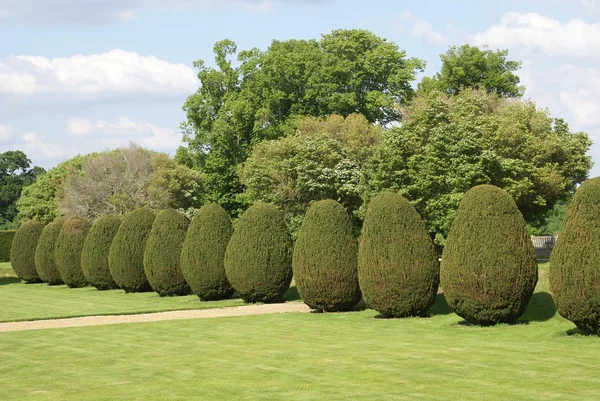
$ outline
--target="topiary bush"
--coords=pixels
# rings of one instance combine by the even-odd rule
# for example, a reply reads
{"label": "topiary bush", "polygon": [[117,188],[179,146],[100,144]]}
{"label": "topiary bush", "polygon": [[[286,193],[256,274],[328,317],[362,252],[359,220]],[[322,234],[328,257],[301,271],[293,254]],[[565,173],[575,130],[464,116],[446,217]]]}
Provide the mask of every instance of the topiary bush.
{"label": "topiary bush", "polygon": [[471,189],[464,195],[448,236],[442,257],[441,268],[441,284],[448,304],[460,316],[472,323],[485,326],[501,323],[510,323],[515,321],[524,311],[536,286],[538,275],[534,249],[523,218],[512,198],[502,189],[489,185],[481,185]]}
{"label": "topiary bush", "polygon": [[244,301],[249,302],[269,302],[281,300],[284,294],[289,287],[292,276],[291,260],[292,256],[292,240],[289,232],[286,227],[283,215],[275,206],[262,203],[257,203],[249,208],[239,219],[227,248],[225,256],[225,269],[228,280]]}
{"label": "topiary bush", "polygon": [[17,231],[18,230],[0,230],[0,262],[10,262],[10,253],[13,239]]}
{"label": "topiary bush", "polygon": [[12,243],[10,255],[11,264],[18,278],[28,283],[37,283],[41,281],[36,269],[35,262],[35,252],[38,241],[44,228],[43,224],[34,220],[30,220],[22,224],[15,234]]}
{"label": "topiary bush", "polygon": [[88,282],[93,286],[99,290],[107,290],[119,288],[111,276],[108,260],[111,245],[121,223],[121,217],[114,215],[106,215],[97,220],[91,228],[84,242],[81,261],[83,274]]}
{"label": "topiary bush", "polygon": [[81,263],[83,246],[87,235],[91,227],[91,223],[84,219],[75,217],[67,220],[63,224],[55,244],[55,262],[61,277],[65,284],[72,288],[85,287],[88,283],[83,273]]}
{"label": "topiary bush", "polygon": [[35,253],[35,262],[36,270],[41,280],[51,285],[57,285],[64,284],[55,261],[55,253],[56,243],[62,227],[64,223],[64,219],[58,219],[46,225],[42,232],[37,245]]}
{"label": "topiary bush", "polygon": [[140,208],[127,213],[124,217],[111,245],[109,253],[109,267],[111,275],[118,286],[127,292],[137,292],[152,291],[145,273],[143,261],[146,242],[151,230],[155,217],[154,212],[148,208]]}
{"label": "topiary bush", "polygon": [[357,255],[358,250],[356,238],[353,233],[351,221],[344,207],[334,200],[324,200],[313,203],[307,211],[301,227],[294,247],[292,265],[296,287],[303,301],[311,308],[331,312],[350,310],[360,301],[361,295],[358,284]]}
{"label": "topiary bush", "polygon": [[600,219],[600,178],[595,178],[586,181],[578,188],[567,211],[564,224],[550,258],[550,269],[549,273],[550,287],[557,309],[561,316],[571,321],[582,331],[589,334],[600,335],[600,227],[598,223]]}
{"label": "topiary bush", "polygon": [[167,209],[158,212],[155,219],[145,247],[143,263],[145,272],[152,289],[161,296],[187,295],[192,291],[184,278],[180,268],[181,252],[187,229],[188,223],[185,216],[173,209]]}
{"label": "topiary bush", "polygon": [[226,250],[233,231],[231,220],[226,211],[220,206],[216,204],[209,204],[200,208],[190,224],[183,244],[181,256],[181,268],[183,275],[194,293],[202,300],[219,300],[231,297],[234,291],[225,274],[224,259]]}
{"label": "topiary bush", "polygon": [[425,316],[435,301],[439,284],[440,271],[437,254],[433,243],[420,216],[407,199],[395,193],[383,192],[369,203],[364,222],[359,246],[358,269],[359,282],[365,304],[385,316],[394,317]]}

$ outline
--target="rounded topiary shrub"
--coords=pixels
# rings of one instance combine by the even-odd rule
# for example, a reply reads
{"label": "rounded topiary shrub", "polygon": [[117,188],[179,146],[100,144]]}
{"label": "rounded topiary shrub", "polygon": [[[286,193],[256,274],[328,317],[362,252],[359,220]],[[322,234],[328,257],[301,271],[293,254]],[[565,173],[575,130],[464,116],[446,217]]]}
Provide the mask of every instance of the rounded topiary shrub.
{"label": "rounded topiary shrub", "polygon": [[12,266],[18,278],[28,283],[36,283],[41,281],[36,269],[35,260],[35,253],[38,241],[44,228],[43,224],[37,221],[31,220],[22,224],[15,234],[13,240],[11,248],[10,257]]}
{"label": "rounded topiary shrub", "polygon": [[341,204],[333,200],[324,200],[313,203],[309,208],[305,216],[294,247],[292,266],[296,287],[303,301],[311,308],[330,312],[350,310],[360,301],[361,296],[358,284],[357,257],[357,240],[353,233],[351,221],[346,211]]}
{"label": "rounded topiary shrub", "polygon": [[578,328],[586,333],[600,335],[600,207],[600,178],[594,178],[583,183],[577,190],[568,209],[563,227],[550,257],[550,269],[549,273],[550,287],[557,309],[561,316],[573,322]]}
{"label": "rounded topiary shrub", "polygon": [[81,261],[82,252],[85,239],[91,227],[91,223],[84,219],[75,217],[69,219],[63,224],[55,244],[55,262],[61,277],[65,284],[72,288],[77,288],[89,285],[85,277],[82,270]]}
{"label": "rounded topiary shrub", "polygon": [[111,245],[121,223],[121,217],[113,215],[106,215],[97,220],[92,227],[89,232],[84,243],[82,254],[82,269],[85,277],[88,282],[99,290],[107,290],[119,288],[111,276],[108,260]]}
{"label": "rounded topiary shrub", "polygon": [[181,252],[187,229],[188,222],[185,216],[173,209],[158,211],[146,244],[143,262],[145,272],[152,289],[161,296],[187,295],[192,291],[184,278],[180,268]]}
{"label": "rounded topiary shrub", "polygon": [[146,242],[151,230],[155,217],[154,212],[148,208],[139,208],[128,213],[124,216],[111,245],[109,253],[109,266],[111,275],[116,284],[121,288],[127,292],[137,292],[152,291],[144,270],[143,260]]}
{"label": "rounded topiary shrub", "polygon": [[217,300],[229,298],[234,291],[225,274],[224,260],[225,254],[233,229],[230,217],[222,207],[216,204],[209,204],[200,208],[189,226],[182,249],[181,258],[181,267],[183,275],[194,293],[202,300]]}
{"label": "rounded topiary shrub", "polygon": [[227,248],[225,258],[225,268],[228,280],[244,301],[249,302],[269,302],[281,300],[284,294],[289,287],[292,276],[291,260],[292,256],[292,240],[282,214],[275,206],[262,203],[257,203],[249,208],[239,219]]}
{"label": "rounded topiary shrub", "polygon": [[359,247],[358,270],[360,286],[365,304],[385,316],[394,317],[425,316],[435,301],[439,284],[439,261],[433,243],[420,216],[407,199],[398,194],[384,191],[369,203],[362,229]]}
{"label": "rounded topiary shrub", "polygon": [[448,304],[460,316],[472,323],[482,325],[489,325],[514,322],[524,311],[531,297],[537,282],[537,268],[534,249],[523,218],[512,198],[502,189],[489,185],[482,185],[473,188],[464,195],[447,239],[442,257],[441,268],[441,284]]}
{"label": "rounded topiary shrub", "polygon": [[58,219],[46,225],[43,230],[38,242],[35,253],[35,261],[36,269],[41,280],[51,285],[57,285],[64,284],[55,261],[55,254],[56,242],[64,223],[64,219]]}

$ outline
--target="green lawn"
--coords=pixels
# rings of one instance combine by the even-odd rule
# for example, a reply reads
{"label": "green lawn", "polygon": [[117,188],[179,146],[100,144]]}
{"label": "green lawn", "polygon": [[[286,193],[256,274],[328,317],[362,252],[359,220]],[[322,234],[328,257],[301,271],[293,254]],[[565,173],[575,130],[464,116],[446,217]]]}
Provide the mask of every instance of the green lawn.
{"label": "green lawn", "polygon": [[0,359],[4,374],[0,374],[0,400],[392,400],[599,400],[598,363],[600,356],[600,338],[577,335],[573,325],[556,314],[547,289],[547,280],[544,266],[537,292],[521,324],[482,328],[467,325],[447,308],[440,296],[432,317],[394,320],[377,319],[373,311],[333,314],[288,314],[193,320],[49,330],[0,334]]}
{"label": "green lawn", "polygon": [[[96,315],[126,314],[191,309],[201,309],[244,305],[243,301],[239,299],[232,299],[215,302],[202,302],[194,295],[179,297],[160,297],[154,292],[131,294],[126,294],[122,290],[106,291],[99,291],[92,287],[76,289],[71,289],[66,286],[48,286],[44,284],[24,284],[15,276],[9,263],[0,263],[0,322],[47,319]],[[286,295],[286,299],[293,300],[299,298],[293,286]]]}

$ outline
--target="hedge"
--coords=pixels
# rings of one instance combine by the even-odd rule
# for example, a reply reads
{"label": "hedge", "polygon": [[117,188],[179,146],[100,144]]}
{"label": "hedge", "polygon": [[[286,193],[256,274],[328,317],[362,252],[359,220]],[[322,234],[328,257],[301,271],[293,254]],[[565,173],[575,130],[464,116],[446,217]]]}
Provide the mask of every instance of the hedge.
{"label": "hedge", "polygon": [[10,258],[12,266],[18,278],[29,283],[36,283],[41,281],[35,266],[35,252],[38,241],[44,228],[43,224],[34,220],[30,220],[22,224],[15,234],[11,246]]}
{"label": "hedge", "polygon": [[309,208],[305,216],[294,247],[292,266],[296,287],[303,301],[311,308],[331,312],[350,310],[360,301],[361,297],[358,282],[357,251],[357,241],[352,229],[352,225],[349,217],[342,205],[333,200],[324,200],[313,203]]}
{"label": "hedge", "polygon": [[65,284],[72,288],[85,287],[88,283],[83,273],[81,263],[83,246],[86,237],[91,227],[91,223],[84,219],[75,217],[67,220],[63,224],[55,244],[55,262],[61,277]]}
{"label": "hedge", "polygon": [[464,195],[448,236],[442,257],[441,268],[441,283],[447,302],[459,316],[472,323],[486,326],[498,323],[512,323],[524,312],[536,285],[538,276],[534,249],[523,218],[513,199],[502,189],[489,185],[482,185],[473,188]]}
{"label": "hedge", "polygon": [[359,248],[358,270],[360,286],[365,304],[385,316],[392,317],[425,316],[435,301],[439,284],[439,265],[436,251],[422,219],[410,202],[400,195],[385,191],[369,203],[362,230]]}
{"label": "hedge", "polygon": [[82,253],[82,267],[83,273],[87,281],[93,286],[99,290],[107,290],[119,288],[111,276],[108,260],[111,245],[121,223],[121,217],[114,215],[106,215],[97,220],[89,231],[84,243]]}
{"label": "hedge", "polygon": [[0,262],[10,262],[10,254],[11,250],[12,242],[17,230],[0,230]]}
{"label": "hedge", "polygon": [[58,219],[46,225],[43,230],[38,242],[35,253],[35,259],[36,269],[40,278],[50,285],[57,285],[64,284],[55,261],[55,253],[56,243],[62,227],[65,221],[62,219]]}
{"label": "hedge", "polygon": [[181,269],[194,294],[204,301],[230,298],[234,291],[226,276],[224,264],[225,253],[233,231],[231,219],[225,210],[217,204],[209,204],[200,208],[190,224],[183,244],[181,256]]}
{"label": "hedge", "polygon": [[227,248],[225,258],[225,270],[229,281],[245,302],[269,302],[281,300],[284,294],[289,287],[292,277],[291,261],[292,257],[292,238],[286,227],[283,214],[273,205],[258,203],[249,208],[239,219]]}
{"label": "hedge", "polygon": [[152,289],[161,296],[187,295],[192,291],[184,278],[180,268],[181,252],[187,229],[188,223],[185,216],[172,208],[158,212],[155,219],[145,247],[143,263],[145,272]]}

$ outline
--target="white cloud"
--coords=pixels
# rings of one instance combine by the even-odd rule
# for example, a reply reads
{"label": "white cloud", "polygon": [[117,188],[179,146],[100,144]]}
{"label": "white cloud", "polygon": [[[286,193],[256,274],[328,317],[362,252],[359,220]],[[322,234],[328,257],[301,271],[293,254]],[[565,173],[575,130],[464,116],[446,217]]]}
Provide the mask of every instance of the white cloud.
{"label": "white cloud", "polygon": [[564,23],[541,15],[537,13],[516,13],[512,12],[504,15],[499,24],[491,26],[485,31],[476,35],[474,41],[476,45],[488,45],[493,48],[520,47],[538,51],[551,56],[573,56],[577,57],[596,56],[600,55],[600,23],[590,24],[580,19],[574,19]]}
{"label": "white cloud", "polygon": [[93,127],[91,121],[86,119],[76,118],[71,118],[66,121],[66,130],[69,135],[76,136],[85,136],[89,135],[92,131]]}
{"label": "white cloud", "polygon": [[[410,32],[411,36],[424,39],[428,42],[434,45],[442,45],[450,43],[450,38],[443,34],[434,30],[431,24],[413,15],[409,12],[404,12],[400,15],[400,19],[410,25]],[[404,25],[397,25],[395,29],[404,30]]]}
{"label": "white cloud", "polygon": [[0,124],[0,140],[3,140],[8,139],[12,136],[13,132],[12,127],[2,124]]}
{"label": "white cloud", "polygon": [[40,154],[47,158],[54,159],[60,158],[63,154],[61,147],[55,144],[45,141],[45,139],[40,139],[35,132],[25,132],[22,137],[26,151],[30,151],[34,154]]}
{"label": "white cloud", "polygon": [[198,85],[196,74],[192,68],[183,64],[176,64],[151,56],[142,56],[137,53],[116,49],[106,53],[89,55],[75,55],[68,58],[49,58],[37,56],[10,56],[0,60],[0,95],[35,96],[44,94],[72,96],[126,95],[133,93],[155,96],[178,96],[192,92]]}

